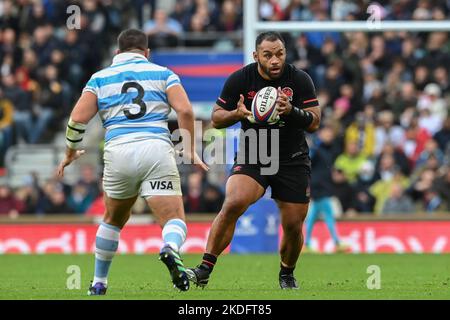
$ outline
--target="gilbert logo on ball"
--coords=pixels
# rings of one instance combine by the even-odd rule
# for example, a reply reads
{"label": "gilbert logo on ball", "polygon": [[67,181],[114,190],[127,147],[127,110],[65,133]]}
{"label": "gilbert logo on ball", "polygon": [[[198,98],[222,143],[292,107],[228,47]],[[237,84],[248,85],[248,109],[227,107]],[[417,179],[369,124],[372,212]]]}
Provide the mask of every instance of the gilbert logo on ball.
{"label": "gilbert logo on ball", "polygon": [[278,90],[273,87],[269,86],[263,88],[257,92],[252,102],[251,109],[253,117],[255,122],[260,123],[265,123],[272,124],[279,120],[278,112],[276,108],[276,104],[278,96]]}

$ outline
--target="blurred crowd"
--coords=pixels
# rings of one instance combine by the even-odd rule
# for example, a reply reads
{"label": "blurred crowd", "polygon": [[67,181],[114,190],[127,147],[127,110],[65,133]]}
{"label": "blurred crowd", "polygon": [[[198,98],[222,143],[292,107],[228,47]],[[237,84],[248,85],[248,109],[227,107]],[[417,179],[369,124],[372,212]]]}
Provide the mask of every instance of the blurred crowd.
{"label": "blurred crowd", "polygon": [[[381,214],[450,211],[450,121],[448,109],[450,98],[450,41],[448,32],[404,32],[371,33],[357,32],[293,32],[284,34],[288,51],[288,61],[309,73],[314,81],[323,113],[322,127],[315,135],[309,135],[313,165],[311,198],[332,197],[344,214],[367,213]],[[51,142],[55,133],[64,129],[64,122],[87,79],[111,58],[114,41],[121,29],[132,26],[142,28],[148,35],[151,49],[189,47],[217,47],[227,41],[235,48],[241,44],[225,36],[242,30],[242,0],[128,0],[122,1],[100,0],[60,1],[52,0],[0,0],[0,168],[8,147],[18,143],[29,144]],[[103,213],[98,173],[92,169],[83,169],[82,179],[74,185],[67,185],[57,179],[41,182],[37,174],[31,174],[28,182],[15,191],[6,185],[0,186],[0,214],[69,212],[80,213]],[[369,1],[260,0],[259,18],[268,21],[284,21],[367,20]],[[380,0],[378,13],[383,20],[448,20],[450,16],[450,1],[400,0]],[[189,172],[183,178],[184,200],[187,212],[217,212],[223,200],[223,183],[211,183],[209,176],[199,172]],[[81,7],[80,29],[70,30],[66,27],[67,9],[72,3]],[[150,210],[140,203],[135,210],[144,213]]]}
{"label": "blurred crowd", "polygon": [[[450,211],[450,116],[449,112],[450,96],[449,70],[450,66],[450,41],[448,32],[411,33],[413,32],[399,32],[365,33],[361,32],[343,33],[307,33],[296,35],[287,35],[290,61],[310,74],[316,85],[319,100],[323,111],[322,126],[318,133],[311,137],[311,153],[313,168],[311,193],[313,198],[336,197],[342,212],[347,214],[364,213],[382,214]],[[406,18],[419,19],[417,11],[421,12],[422,19],[447,19],[450,10],[449,3],[436,1],[435,6],[430,5],[430,1],[397,1],[385,9],[386,16],[393,19]],[[348,14],[339,16],[348,19],[359,11],[356,6]],[[318,10],[325,20],[332,19],[325,11]],[[395,10],[397,5],[402,5],[406,11]],[[341,4],[347,1],[335,1]]]}

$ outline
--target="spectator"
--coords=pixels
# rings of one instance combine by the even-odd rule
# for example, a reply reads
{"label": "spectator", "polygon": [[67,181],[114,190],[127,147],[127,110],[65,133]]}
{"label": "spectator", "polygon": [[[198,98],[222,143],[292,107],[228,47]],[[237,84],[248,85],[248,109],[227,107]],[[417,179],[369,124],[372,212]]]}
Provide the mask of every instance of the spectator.
{"label": "spectator", "polygon": [[8,28],[3,31],[2,40],[0,48],[0,52],[1,72],[3,74],[13,73],[22,63],[23,51],[18,45],[17,42],[16,32],[12,28]]}
{"label": "spectator", "polygon": [[445,101],[441,97],[441,90],[439,86],[434,83],[429,83],[425,88],[423,94],[419,97],[417,106],[420,114],[419,126],[427,129],[429,133],[433,134],[438,131],[441,127],[443,122],[447,116],[447,105]]}
{"label": "spectator", "polygon": [[391,186],[390,195],[386,200],[383,207],[382,212],[384,214],[410,214],[415,212],[414,204],[411,199],[404,193],[404,189],[400,183],[395,183]]}
{"label": "spectator", "polygon": [[433,78],[434,82],[438,85],[442,93],[445,95],[450,93],[450,88],[449,75],[447,69],[443,66],[439,66],[434,70],[433,74]]}
{"label": "spectator", "polygon": [[46,26],[39,26],[34,30],[33,35],[33,42],[31,48],[35,53],[38,59],[38,66],[44,66],[49,64],[51,60],[51,52],[57,48],[58,44],[56,39],[51,34],[52,30]]}
{"label": "spectator", "polygon": [[370,193],[369,189],[376,179],[375,174],[375,168],[371,161],[367,161],[362,165],[358,175],[357,180],[354,186],[354,192],[351,197],[352,201],[351,206],[351,210],[361,213],[372,213],[375,203],[375,199]]}
{"label": "spectator", "polygon": [[428,169],[422,171],[414,177],[410,187],[409,187],[407,191],[414,201],[418,203],[422,207],[426,207],[427,197],[427,192],[431,191],[436,174],[434,170]]}
{"label": "spectator", "polygon": [[421,91],[423,91],[426,85],[431,82],[430,76],[430,72],[428,67],[422,64],[420,64],[415,67],[414,74],[414,81],[416,90]]}
{"label": "spectator", "polygon": [[19,20],[17,6],[14,5],[14,1],[8,0],[4,0],[6,1],[2,1],[2,12],[0,12],[0,27],[2,30],[8,28],[10,28],[15,31],[19,31],[20,22]]}
{"label": "spectator", "polygon": [[400,168],[401,172],[406,176],[410,175],[411,171],[411,167],[408,159],[404,153],[401,148],[397,148],[391,143],[386,143],[383,147],[382,151],[378,156],[376,160],[375,166],[375,170],[377,173],[374,178],[377,179],[381,178],[379,173],[380,169],[381,159],[386,156],[392,157],[396,166]]}
{"label": "spectator", "polygon": [[386,143],[392,143],[396,147],[400,146],[403,140],[404,132],[403,128],[399,126],[394,124],[394,114],[390,111],[382,111],[378,116],[378,124],[376,128],[376,141],[375,154],[380,154],[383,147]]}
{"label": "spectator", "polygon": [[335,162],[334,166],[338,169],[342,170],[347,178],[349,183],[352,184],[356,182],[357,173],[359,172],[363,164],[368,158],[362,154],[360,150],[356,141],[351,141],[346,144],[346,148],[344,153],[338,156]]}
{"label": "spectator", "polygon": [[85,75],[90,71],[85,69],[85,60],[87,60],[89,56],[88,53],[89,51],[86,44],[80,38],[80,33],[76,30],[65,30],[65,36],[61,45],[61,50],[65,58],[69,62],[68,69],[64,70],[67,75],[67,81],[74,87],[74,91],[78,92],[81,88],[82,82],[84,81]]}
{"label": "spectator", "polygon": [[222,3],[220,15],[216,21],[215,27],[217,31],[226,32],[230,32],[237,31],[242,29],[242,20],[238,13],[238,7],[234,4],[232,0],[226,0]]}
{"label": "spectator", "polygon": [[104,201],[104,197],[103,192],[102,183],[101,179],[99,179],[98,184],[99,192],[98,196],[94,199],[90,206],[85,211],[86,215],[93,216],[103,216],[105,212],[106,209]]}
{"label": "spectator", "polygon": [[362,112],[356,113],[356,118],[354,122],[346,129],[345,137],[346,143],[350,143],[352,141],[358,141],[358,147],[363,155],[370,158],[375,155],[375,127],[372,121],[365,116]]}
{"label": "spectator", "polygon": [[386,153],[382,155],[379,162],[379,166],[377,171],[377,175],[375,176],[375,180],[380,180],[378,179],[385,180],[385,181],[390,180],[396,175],[398,171],[400,171],[398,166],[396,165],[394,156],[391,154]]}
{"label": "spectator", "polygon": [[[286,20],[305,21],[311,21],[313,18],[313,13],[311,12],[311,8],[301,0],[292,0],[288,5],[285,10],[284,15],[286,19]],[[269,15],[268,13],[264,14],[268,17]]]}
{"label": "spectator", "polygon": [[432,186],[432,190],[439,196],[442,201],[443,205],[443,210],[450,211],[450,166],[448,165],[447,165],[444,170],[443,174],[437,177],[433,182]]}
{"label": "spectator", "polygon": [[[45,72],[40,82],[40,95],[34,110],[34,116],[36,120],[30,139],[30,143],[34,144],[37,143],[42,142],[42,138],[46,131],[50,128],[49,124],[52,120],[56,120],[56,123],[59,123],[64,113],[63,102],[63,86],[62,82],[58,80],[57,68],[53,65],[49,65],[45,67]],[[51,129],[60,129],[57,126]]]}
{"label": "spectator", "polygon": [[84,213],[90,206],[94,200],[93,194],[90,194],[87,185],[79,182],[72,189],[72,191],[67,201],[70,208],[76,213]]}
{"label": "spectator", "polygon": [[428,213],[432,213],[445,210],[445,204],[442,200],[438,193],[433,189],[431,188],[425,192],[424,197],[423,206],[422,210]]}
{"label": "spectator", "polygon": [[15,197],[10,187],[6,185],[2,184],[1,186],[0,184],[0,214],[6,214],[10,216],[12,218],[14,218],[18,216],[20,212],[23,212],[24,208],[24,203],[23,203]]}
{"label": "spectator", "polygon": [[368,58],[371,63],[376,67],[379,72],[383,74],[387,74],[389,69],[392,65],[392,61],[393,61],[391,53],[386,49],[386,45],[385,40],[381,35],[377,35],[372,37],[370,47],[371,45],[371,49],[369,52]]}
{"label": "spectator", "polygon": [[13,118],[14,108],[10,101],[6,99],[1,98],[2,93],[0,90],[0,166],[4,165],[3,164],[7,149],[12,145],[13,135]]}
{"label": "spectator", "polygon": [[[138,20],[138,26],[142,28],[144,20],[144,5],[148,5],[150,10],[150,17],[154,17],[154,12],[156,8],[157,2],[157,0],[132,0],[133,6],[135,11],[134,13]],[[181,5],[181,1],[176,1],[176,3]]]}
{"label": "spectator", "polygon": [[81,168],[81,178],[78,182],[78,184],[83,185],[84,185],[86,189],[88,194],[87,196],[91,199],[95,199],[102,193],[101,186],[101,181],[95,171],[94,167],[90,165],[83,165]]}
{"label": "spectator", "polygon": [[200,212],[202,208],[201,199],[202,201],[202,185],[203,175],[199,172],[193,172],[188,176],[187,191],[183,192],[184,198],[184,205],[186,212]]}
{"label": "spectator", "polygon": [[204,34],[207,29],[209,17],[203,15],[196,12],[192,17],[190,21],[189,31],[190,35],[188,39],[186,39],[185,44],[188,47],[206,47],[211,46],[215,41],[204,37]]}
{"label": "spectator", "polygon": [[353,202],[355,190],[349,182],[345,174],[342,170],[337,168],[333,168],[332,170],[333,194],[338,199],[341,206],[343,212],[346,213],[354,209],[354,202]]}
{"label": "spectator", "polygon": [[284,16],[284,13],[278,1],[272,0],[262,0],[259,6],[259,15],[261,20],[266,21],[279,21],[283,20]]}
{"label": "spectator", "polygon": [[74,213],[74,210],[69,205],[62,189],[56,188],[56,190],[48,196],[48,200],[44,208],[44,212],[47,214],[67,214]]}
{"label": "spectator", "polygon": [[209,184],[204,187],[204,191],[202,193],[201,207],[200,210],[201,212],[210,213],[215,213],[219,212],[222,206],[224,200],[224,196],[220,189],[219,188]]}
{"label": "spectator", "polygon": [[369,189],[370,194],[375,198],[375,202],[374,209],[375,214],[381,214],[384,207],[385,201],[389,198],[391,189],[392,189],[392,185],[397,184],[401,185],[403,188],[407,188],[409,184],[409,180],[402,175],[400,171],[396,171],[393,176],[387,175],[383,175],[384,179],[380,179],[375,182]]}
{"label": "spectator", "polygon": [[405,82],[401,84],[400,97],[392,97],[397,101],[393,101],[392,104],[395,119],[399,119],[402,113],[408,108],[414,108],[417,104],[417,93],[414,86],[413,82]]}
{"label": "spectator", "polygon": [[440,150],[438,145],[436,141],[433,139],[429,139],[426,143],[423,151],[420,153],[415,165],[416,169],[426,165],[428,160],[432,157],[437,161],[436,166],[437,167],[438,167],[442,164],[444,159],[444,155],[442,151]]}
{"label": "spectator", "polygon": [[17,85],[15,77],[13,74],[8,74],[2,77],[3,91],[3,96],[11,102],[13,106],[13,116],[16,132],[16,136],[22,138],[26,142],[30,142],[33,131],[33,124],[31,102],[30,97],[21,87]]}
{"label": "spectator", "polygon": [[437,143],[439,147],[440,150],[444,153],[448,152],[450,149],[450,116],[449,114],[444,122],[443,126],[442,127],[433,137],[433,138]]}
{"label": "spectator", "polygon": [[23,208],[21,211],[21,213],[31,214],[36,213],[39,197],[39,188],[36,187],[32,184],[25,184],[25,185],[21,187],[15,192],[15,196],[17,200],[24,204]]}
{"label": "spectator", "polygon": [[418,118],[414,117],[405,132],[404,138],[402,139],[400,144],[405,154],[408,158],[410,162],[412,168],[413,168],[419,156],[424,149],[427,142],[431,137],[427,130],[419,127],[418,122]]}
{"label": "spectator", "polygon": [[338,144],[335,143],[336,137],[332,127],[325,126],[318,131],[317,135],[317,139],[314,146],[311,147],[310,154],[312,166],[311,189],[311,195],[313,199],[330,198],[333,194],[333,186],[331,176],[331,170],[341,150]]}
{"label": "spectator", "polygon": [[37,1],[33,3],[31,10],[30,10],[26,20],[25,29],[29,33],[33,33],[34,30],[39,27],[46,25],[48,22],[48,17],[46,17],[46,14],[42,2],[38,1]]}
{"label": "spectator", "polygon": [[[337,44],[339,43],[341,35],[337,32],[307,32],[308,41],[315,47],[319,49],[321,48],[324,43],[327,39],[331,39],[333,41]],[[325,21],[329,19],[329,17],[326,11],[320,8],[318,8],[312,13],[314,14],[313,19],[315,22]],[[313,5],[319,5],[317,4],[319,3],[315,4]]]}
{"label": "spectator", "polygon": [[155,11],[155,15],[154,20],[148,21],[144,26],[144,32],[148,35],[149,39],[149,46],[151,49],[155,49],[167,47],[173,47],[177,46],[179,42],[179,38],[182,32],[182,27],[179,22],[173,19],[168,17],[166,12],[162,9],[158,9]]}

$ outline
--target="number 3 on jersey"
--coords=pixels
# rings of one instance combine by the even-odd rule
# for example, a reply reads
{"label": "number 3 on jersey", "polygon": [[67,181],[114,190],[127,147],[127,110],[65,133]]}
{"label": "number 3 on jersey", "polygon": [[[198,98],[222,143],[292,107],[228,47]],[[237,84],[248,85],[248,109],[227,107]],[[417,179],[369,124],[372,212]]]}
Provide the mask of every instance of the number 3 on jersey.
{"label": "number 3 on jersey", "polygon": [[133,97],[132,103],[140,106],[140,108],[139,112],[135,114],[131,113],[128,109],[124,110],[124,112],[125,116],[129,119],[137,119],[143,117],[146,113],[146,105],[142,99],[144,96],[144,90],[142,86],[136,82],[128,82],[123,85],[121,92],[122,94],[127,92],[130,88],[133,88],[137,90],[138,94],[134,99]]}

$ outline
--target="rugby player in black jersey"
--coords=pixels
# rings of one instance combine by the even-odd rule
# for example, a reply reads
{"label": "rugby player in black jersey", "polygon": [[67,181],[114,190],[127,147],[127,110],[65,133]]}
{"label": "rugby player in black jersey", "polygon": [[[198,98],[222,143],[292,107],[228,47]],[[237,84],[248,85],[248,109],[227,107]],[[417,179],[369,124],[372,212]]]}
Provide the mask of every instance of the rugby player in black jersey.
{"label": "rugby player in black jersey", "polygon": [[[225,200],[221,210],[213,222],[207,242],[206,252],[200,265],[187,271],[190,280],[201,286],[206,285],[218,257],[231,242],[238,218],[245,212],[248,207],[264,195],[266,187],[271,186],[272,198],[276,201],[280,211],[283,235],[280,247],[280,263],[279,284],[282,289],[297,289],[298,285],[294,275],[294,270],[303,245],[302,226],[308,211],[309,200],[310,160],[308,155],[309,151],[304,132],[314,132],[320,125],[321,113],[312,80],[306,73],[286,62],[286,50],[284,40],[278,32],[264,32],[257,36],[254,55],[255,62],[246,66],[232,74],[227,80],[212,112],[212,123],[215,128],[226,128],[240,121],[243,132],[253,129],[257,132],[262,128],[266,128],[269,135],[278,129],[279,138],[278,145],[279,154],[271,157],[279,162],[278,171],[272,175],[263,175],[261,169],[263,162],[249,163],[249,144],[241,135],[239,152],[246,152],[244,157],[235,159],[245,159],[242,164],[236,161],[226,185]],[[251,105],[254,95],[261,89],[267,86],[278,88],[277,108],[281,119],[274,124],[259,124],[252,121]]]}

